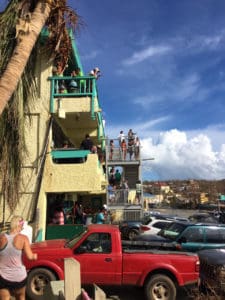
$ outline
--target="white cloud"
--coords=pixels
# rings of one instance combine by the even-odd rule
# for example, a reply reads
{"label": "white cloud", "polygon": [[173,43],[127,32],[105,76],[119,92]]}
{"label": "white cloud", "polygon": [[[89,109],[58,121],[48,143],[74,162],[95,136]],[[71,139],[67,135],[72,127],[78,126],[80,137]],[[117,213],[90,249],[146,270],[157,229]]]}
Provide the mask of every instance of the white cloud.
{"label": "white cloud", "polygon": [[204,134],[200,134],[192,138],[188,138],[186,133],[176,130],[172,130],[161,133],[159,141],[155,145],[152,139],[142,139],[142,154],[143,158],[153,157],[155,161],[144,161],[144,170],[150,167],[152,171],[148,172],[144,171],[143,179],[147,175],[151,179],[151,174],[157,174],[159,179],[188,179],[192,178],[197,179],[220,179],[225,178],[225,146],[221,147],[220,152],[215,152],[212,147],[211,140]]}
{"label": "white cloud", "polygon": [[138,52],[134,52],[133,55],[129,58],[124,60],[122,64],[124,65],[128,65],[128,66],[136,64],[142,62],[147,59],[154,56],[164,55],[170,51],[171,51],[171,47],[165,46],[151,46]]}

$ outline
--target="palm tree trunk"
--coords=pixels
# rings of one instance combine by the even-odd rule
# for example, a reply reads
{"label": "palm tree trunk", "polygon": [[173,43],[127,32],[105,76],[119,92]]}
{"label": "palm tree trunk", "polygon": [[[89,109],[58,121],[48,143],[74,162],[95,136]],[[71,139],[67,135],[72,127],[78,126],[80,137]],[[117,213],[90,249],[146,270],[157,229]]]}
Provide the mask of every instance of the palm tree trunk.
{"label": "palm tree trunk", "polygon": [[36,6],[35,10],[32,14],[31,19],[29,32],[23,35],[19,36],[21,39],[16,46],[8,64],[5,71],[0,79],[0,115],[1,115],[8,102],[16,89],[19,81],[26,65],[28,61],[33,48],[34,47],[39,35],[47,20],[51,11],[51,7],[49,3],[43,1],[39,1]]}

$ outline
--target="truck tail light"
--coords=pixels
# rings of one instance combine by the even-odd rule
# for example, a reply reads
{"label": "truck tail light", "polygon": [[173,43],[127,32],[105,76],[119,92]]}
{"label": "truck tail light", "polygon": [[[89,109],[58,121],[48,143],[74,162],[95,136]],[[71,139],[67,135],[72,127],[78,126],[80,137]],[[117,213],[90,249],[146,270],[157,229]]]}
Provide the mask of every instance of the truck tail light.
{"label": "truck tail light", "polygon": [[150,228],[146,226],[141,226],[141,231],[147,231],[151,229],[152,228]]}
{"label": "truck tail light", "polygon": [[176,249],[178,250],[182,250],[182,248],[181,244],[177,243],[175,246]]}
{"label": "truck tail light", "polygon": [[196,272],[199,272],[200,270],[200,261],[198,259],[196,262],[196,267],[195,265]]}

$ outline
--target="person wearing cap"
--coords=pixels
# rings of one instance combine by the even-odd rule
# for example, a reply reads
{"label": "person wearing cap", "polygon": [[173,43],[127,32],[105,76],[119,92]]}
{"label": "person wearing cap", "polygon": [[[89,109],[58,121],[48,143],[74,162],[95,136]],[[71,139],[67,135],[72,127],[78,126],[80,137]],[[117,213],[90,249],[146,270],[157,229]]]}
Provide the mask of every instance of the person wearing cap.
{"label": "person wearing cap", "polygon": [[70,93],[74,93],[78,91],[77,90],[78,86],[76,81],[75,80],[71,80],[69,84],[69,91]]}

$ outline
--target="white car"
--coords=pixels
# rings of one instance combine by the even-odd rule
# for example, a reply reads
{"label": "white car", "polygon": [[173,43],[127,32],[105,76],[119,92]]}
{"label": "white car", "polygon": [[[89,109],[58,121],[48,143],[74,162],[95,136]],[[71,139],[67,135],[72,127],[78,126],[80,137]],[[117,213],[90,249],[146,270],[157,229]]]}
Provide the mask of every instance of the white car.
{"label": "white car", "polygon": [[149,223],[145,224],[142,224],[140,227],[140,234],[144,234],[148,235],[157,234],[161,229],[165,229],[172,221],[173,220],[161,219],[155,218],[157,219],[152,219]]}

